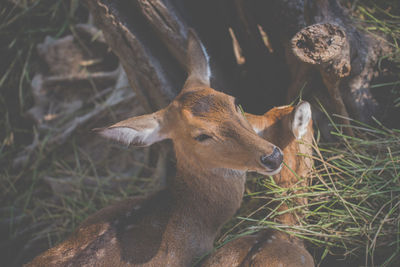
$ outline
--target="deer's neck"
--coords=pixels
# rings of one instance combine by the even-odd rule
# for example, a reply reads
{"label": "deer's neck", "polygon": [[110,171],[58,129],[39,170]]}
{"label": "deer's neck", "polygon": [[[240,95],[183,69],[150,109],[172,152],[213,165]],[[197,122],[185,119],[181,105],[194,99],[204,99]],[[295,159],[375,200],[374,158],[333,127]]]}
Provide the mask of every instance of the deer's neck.
{"label": "deer's neck", "polygon": [[[303,144],[293,140],[290,144],[283,149],[284,157],[284,162],[287,164],[288,168],[284,167],[278,176],[281,182],[280,186],[287,187],[291,187],[298,182],[298,177],[307,177],[310,170],[312,166],[312,161],[310,157],[305,155],[312,155],[312,151],[309,143]],[[301,185],[305,186],[307,181],[304,179]]]}
{"label": "deer's neck", "polygon": [[241,172],[228,169],[219,169],[205,170],[193,165],[189,166],[182,164],[178,160],[176,177],[170,182],[169,187],[174,198],[177,204],[177,212],[181,214],[188,224],[191,225],[203,234],[208,234],[213,240],[223,224],[232,217],[240,206],[243,196],[245,180],[245,172]]}
{"label": "deer's neck", "polygon": [[[288,165],[281,169],[283,170],[278,174],[274,176],[275,182],[280,186],[286,188],[294,188],[292,187],[304,188],[307,186],[308,180],[306,179],[312,167],[312,162],[311,158],[303,155],[312,155],[311,147],[308,145],[299,143],[293,140],[283,149],[284,157],[284,162]],[[276,217],[282,224],[289,225],[295,225],[299,223],[299,217],[302,217],[300,210],[293,212],[286,212]],[[295,205],[302,206],[307,204],[307,198],[303,197],[298,197],[294,199]],[[278,210],[282,212],[288,210],[289,208],[286,204],[282,204]],[[302,190],[297,190],[297,193],[301,193],[304,189]],[[299,182],[299,178],[303,179]]]}

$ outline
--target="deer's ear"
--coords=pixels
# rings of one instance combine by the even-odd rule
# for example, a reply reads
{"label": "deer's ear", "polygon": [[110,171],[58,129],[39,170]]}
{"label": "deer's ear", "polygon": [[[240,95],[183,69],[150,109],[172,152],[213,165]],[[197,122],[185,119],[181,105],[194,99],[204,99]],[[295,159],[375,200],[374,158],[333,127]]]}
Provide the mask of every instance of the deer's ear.
{"label": "deer's ear", "polygon": [[123,121],[117,123],[106,128],[99,129],[95,129],[98,133],[104,137],[118,141],[127,145],[142,146],[148,146],[154,143],[169,138],[166,134],[161,132],[162,113],[159,111],[154,113],[136,117],[133,117]]}
{"label": "deer's ear", "polygon": [[311,107],[309,103],[305,101],[302,101],[297,105],[292,114],[293,116],[291,125],[291,129],[294,135],[297,139],[301,139],[307,132],[309,123],[311,119]]}
{"label": "deer's ear", "polygon": [[211,75],[209,63],[209,58],[207,53],[202,43],[197,35],[193,29],[189,29],[188,33],[187,54],[187,69],[188,77],[185,83],[184,88],[190,88],[196,86],[210,86],[210,77]]}
{"label": "deer's ear", "polygon": [[246,119],[250,124],[253,129],[258,135],[262,136],[262,134],[265,129],[265,116],[261,115],[256,115],[248,113],[245,113],[244,115]]}

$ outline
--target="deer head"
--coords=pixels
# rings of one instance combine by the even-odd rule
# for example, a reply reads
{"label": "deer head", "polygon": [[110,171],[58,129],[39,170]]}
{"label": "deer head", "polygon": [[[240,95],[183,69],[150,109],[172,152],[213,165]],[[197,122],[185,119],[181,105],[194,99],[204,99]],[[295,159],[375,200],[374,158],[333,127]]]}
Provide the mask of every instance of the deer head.
{"label": "deer head", "polygon": [[261,116],[246,114],[246,117],[256,132],[265,139],[279,146],[284,151],[284,161],[288,167],[283,169],[279,176],[285,182],[294,184],[293,179],[297,180],[296,176],[305,176],[311,167],[311,159],[308,157],[302,157],[300,154],[311,156],[312,152],[311,146],[313,133],[311,115],[311,108],[308,102],[302,101],[296,106],[287,106],[275,107]]}
{"label": "deer head", "polygon": [[[312,146],[311,148],[313,133],[311,115],[311,108],[308,102],[301,101],[296,107],[288,106],[277,107],[272,109],[263,115],[259,116],[248,114],[246,116],[256,132],[265,139],[275,143],[284,151],[284,161],[286,166],[283,167],[281,172],[273,177],[276,183],[280,186],[286,188],[304,188],[307,186],[309,173],[312,167]],[[282,223],[288,225],[294,225],[298,223],[298,219],[302,216],[298,210],[281,214],[276,218]],[[297,206],[302,206],[307,204],[307,198],[303,197],[299,197],[294,199]],[[290,210],[285,204],[281,204],[279,211]],[[302,191],[303,189],[297,190]]]}
{"label": "deer head", "polygon": [[264,174],[274,174],[280,171],[283,156],[280,149],[257,135],[250,124],[240,110],[235,102],[235,98],[210,88],[210,72],[207,54],[194,32],[189,31],[188,44],[188,78],[181,93],[165,108],[154,113],[128,119],[115,124],[100,131],[101,135],[114,139],[129,145],[146,146],[165,139],[172,139],[174,146],[179,168],[190,168],[206,170],[220,168],[241,171],[254,171]]}

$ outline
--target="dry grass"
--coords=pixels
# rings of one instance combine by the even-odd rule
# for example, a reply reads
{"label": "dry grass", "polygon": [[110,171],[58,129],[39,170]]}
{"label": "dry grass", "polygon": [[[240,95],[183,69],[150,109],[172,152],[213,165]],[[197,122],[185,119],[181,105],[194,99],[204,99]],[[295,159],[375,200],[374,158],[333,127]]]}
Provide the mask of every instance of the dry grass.
{"label": "dry grass", "polygon": [[[267,227],[290,233],[306,240],[320,255],[316,258],[323,262],[324,258],[330,254],[337,254],[341,258],[356,259],[359,264],[363,263],[367,266],[394,266],[394,262],[398,262],[400,255],[400,181],[400,130],[390,130],[378,124],[374,127],[355,122],[353,128],[357,137],[345,136],[338,131],[332,133],[338,136],[340,143],[312,144],[314,151],[314,166],[311,176],[311,185],[307,188],[305,193],[298,194],[294,192],[302,188],[282,188],[275,184],[273,179],[254,178],[253,182],[258,183],[255,190],[248,193],[249,198],[258,200],[258,204],[251,210],[245,210],[242,215],[238,217],[234,226],[229,228],[224,236],[220,240],[221,244],[236,236],[254,232]],[[287,226],[274,222],[274,218],[282,213],[270,208],[271,198],[292,207],[283,212],[301,211],[304,215],[298,226]],[[293,205],[293,200],[298,197],[307,197],[309,205],[300,207]]]}

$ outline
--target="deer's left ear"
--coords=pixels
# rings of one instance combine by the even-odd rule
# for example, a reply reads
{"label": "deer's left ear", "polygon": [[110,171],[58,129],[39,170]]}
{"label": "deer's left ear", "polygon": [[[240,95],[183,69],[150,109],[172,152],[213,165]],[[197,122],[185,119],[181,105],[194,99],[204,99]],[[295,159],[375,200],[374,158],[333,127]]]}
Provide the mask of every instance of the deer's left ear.
{"label": "deer's left ear", "polygon": [[167,132],[163,131],[162,123],[163,119],[163,115],[162,110],[154,113],[141,116],[135,117],[122,121],[111,126],[106,128],[100,129],[95,129],[101,136],[118,141],[127,145],[142,146],[148,146],[154,143],[168,138]]}
{"label": "deer's left ear", "polygon": [[245,113],[245,117],[246,119],[250,124],[253,129],[257,134],[261,136],[265,128],[265,116],[261,115],[256,115],[248,113]]}
{"label": "deer's left ear", "polygon": [[297,105],[292,114],[291,130],[296,138],[296,139],[300,139],[306,134],[308,129],[308,125],[311,119],[311,107],[309,103],[305,101],[302,101]]}

